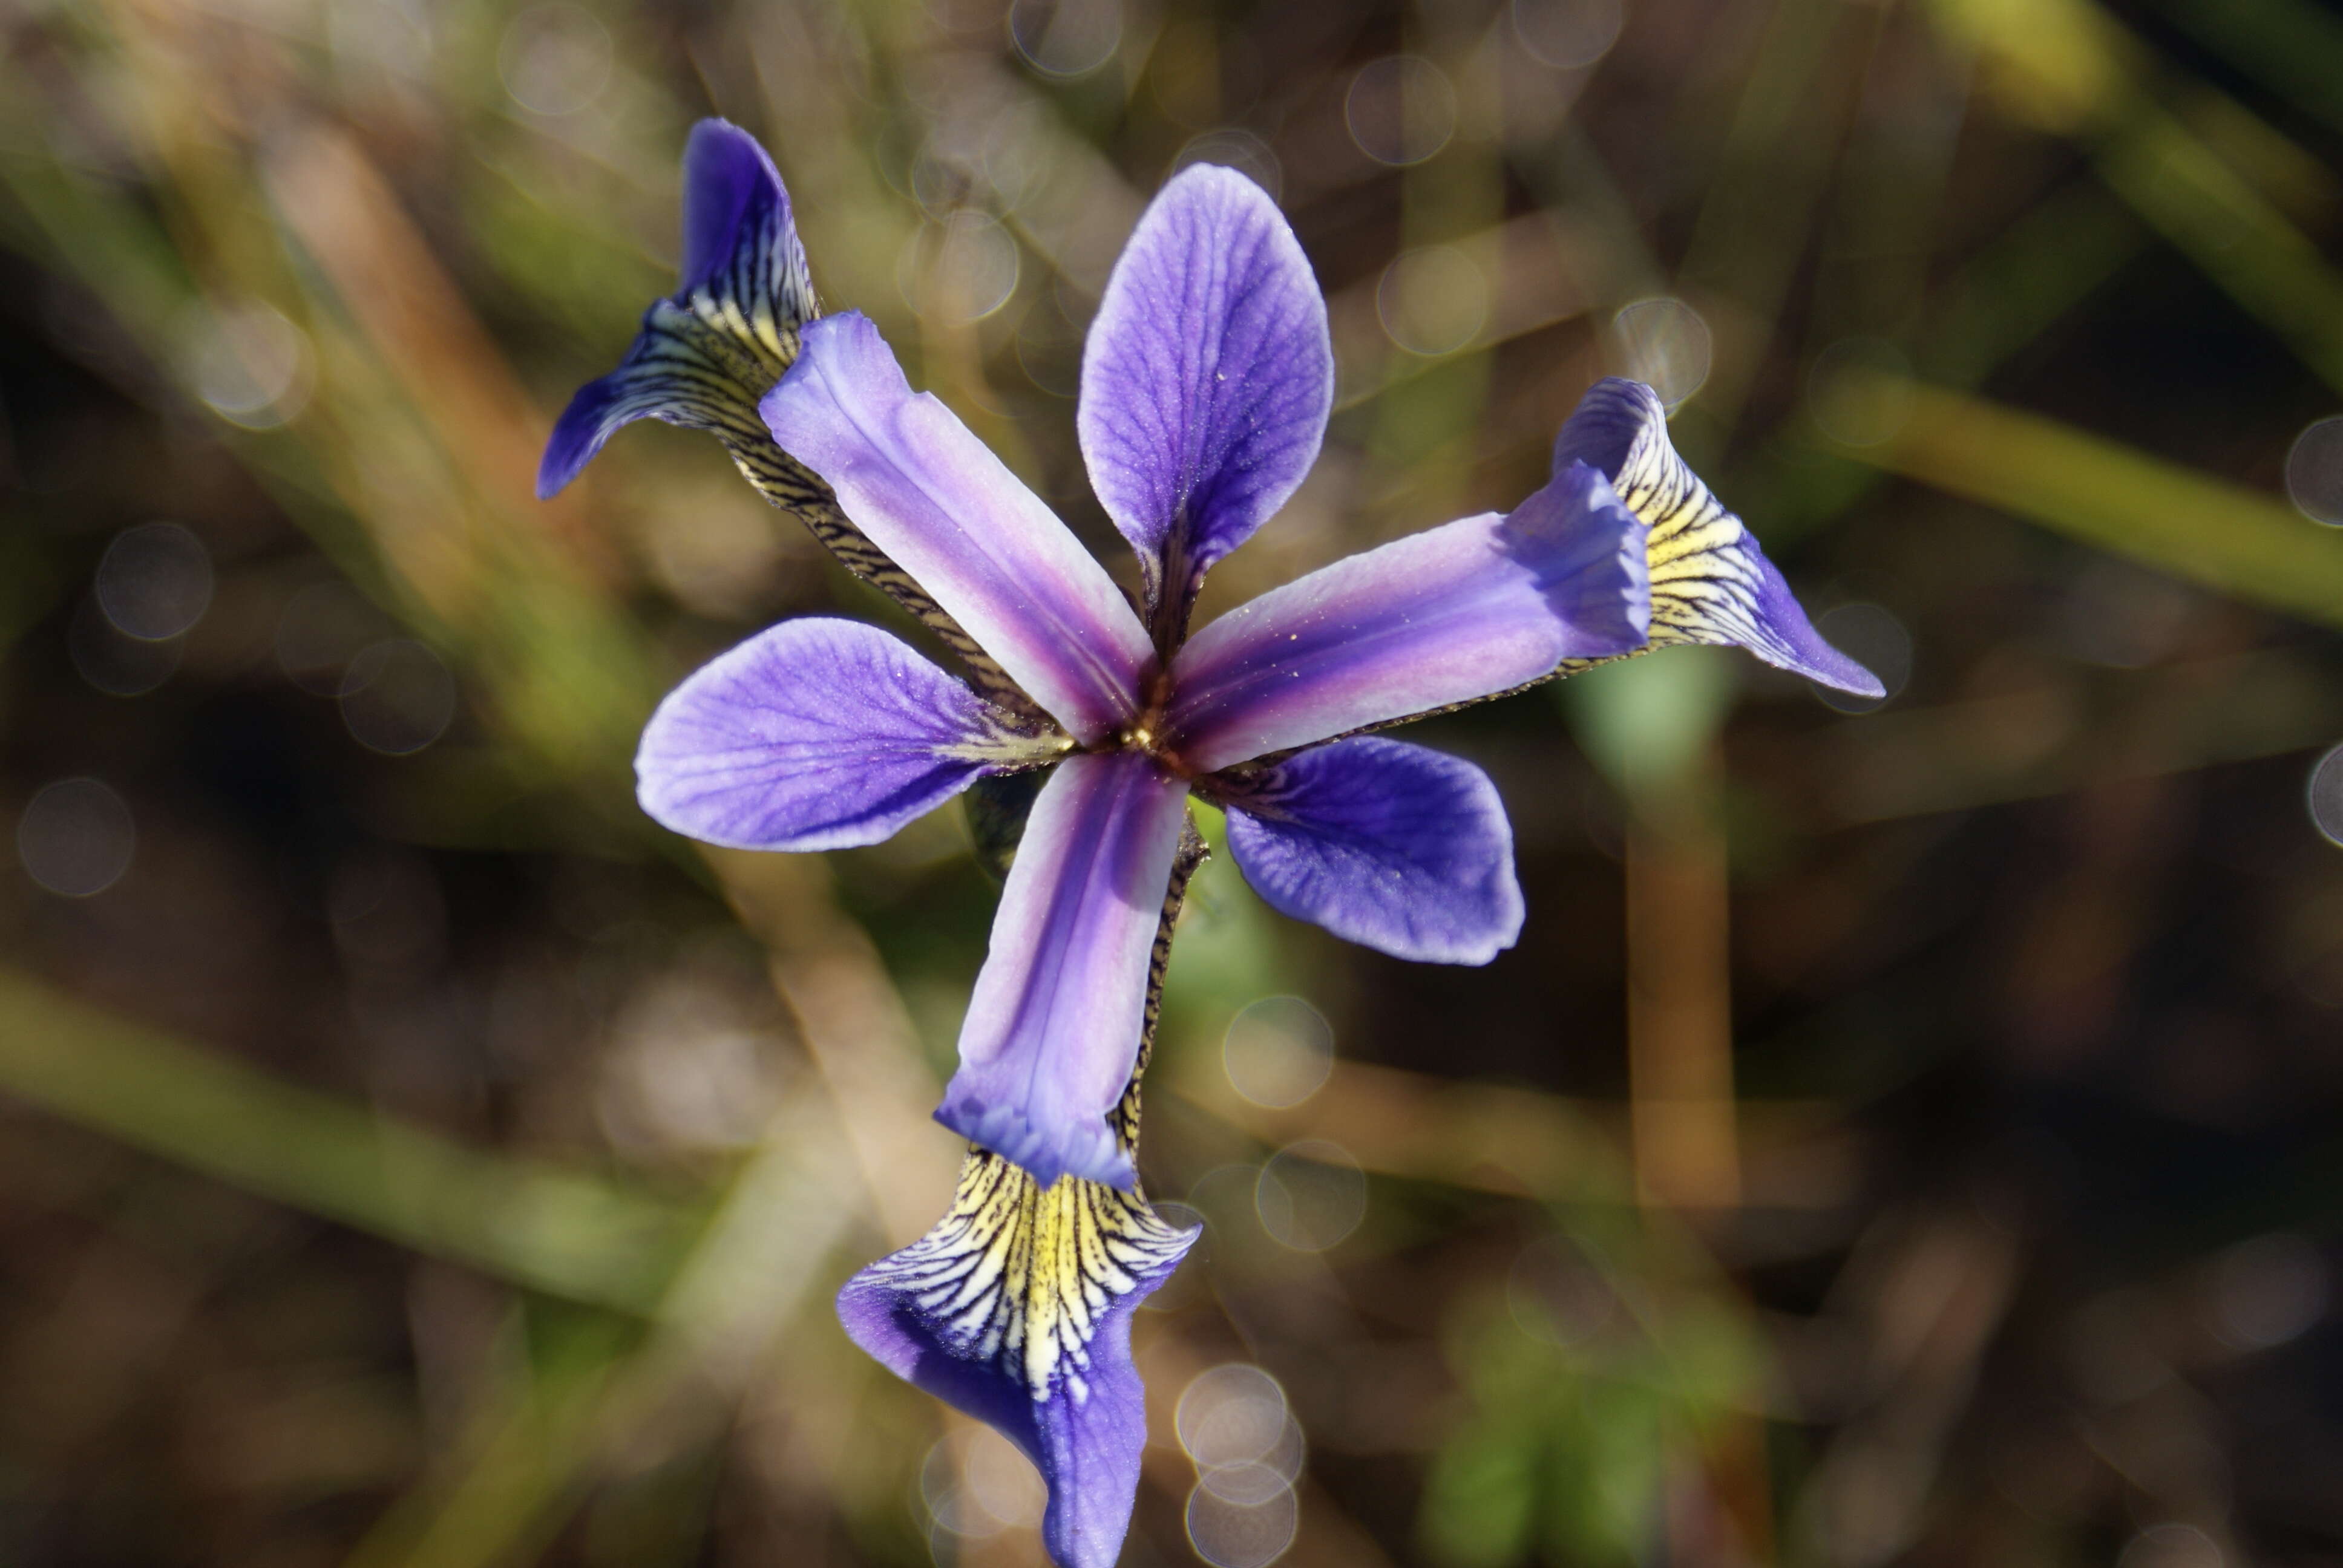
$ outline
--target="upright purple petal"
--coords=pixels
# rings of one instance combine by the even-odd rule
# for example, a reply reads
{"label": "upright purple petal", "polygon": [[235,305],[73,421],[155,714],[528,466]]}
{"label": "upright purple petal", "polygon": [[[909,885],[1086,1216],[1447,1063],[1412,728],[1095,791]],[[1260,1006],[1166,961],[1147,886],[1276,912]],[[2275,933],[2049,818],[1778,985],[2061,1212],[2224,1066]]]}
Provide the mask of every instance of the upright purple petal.
{"label": "upright purple petal", "polygon": [[1174,600],[1174,637],[1202,573],[1256,530],[1299,486],[1318,453],[1332,399],[1333,365],[1325,305],[1306,257],[1272,199],[1249,178],[1228,168],[1198,164],[1175,176],[1146,210],[1112,274],[1085,348],[1078,428],[1092,482],[1107,511],[1141,556],[1151,602],[1167,594]]}
{"label": "upright purple petal", "polygon": [[935,1116],[943,1124],[1021,1166],[1046,1188],[1065,1172],[1128,1190],[1136,1172],[1106,1119],[1130,1078],[1141,1042],[1149,963],[1185,816],[1186,786],[1141,752],[1078,754],[1061,764],[1033,808],[1005,885],[960,1040],[960,1064]]}
{"label": "upright purple petal", "polygon": [[1575,462],[1599,469],[1626,505],[1650,528],[1651,639],[1654,644],[1729,644],[1745,648],[1767,662],[1835,688],[1867,697],[1884,697],[1885,689],[1872,673],[1824,641],[1740,518],[1726,510],[1674,449],[1666,432],[1664,407],[1650,387],[1621,378],[1606,378],[1592,387],[1556,437],[1554,462],[1557,476]]}
{"label": "upright purple petal", "polygon": [[[770,156],[753,136],[726,120],[711,118],[698,122],[689,136],[683,163],[683,231],[679,296],[688,296],[706,286],[721,297],[751,297],[791,288],[810,299],[807,264],[794,225],[790,199]],[[789,275],[788,284],[774,276],[719,277],[719,273],[743,266]]]}
{"label": "upright purple petal", "polygon": [[1085,744],[1097,740],[1136,717],[1139,684],[1153,655],[1147,635],[1106,572],[1055,516],[932,395],[914,395],[877,328],[860,313],[845,312],[807,325],[799,360],[762,403],[762,415],[779,446],[832,486],[843,510],[870,541],[925,590],[1032,699]]}
{"label": "upright purple petal", "polygon": [[1142,1388],[1129,1349],[1130,1317],[1139,1302],[1168,1279],[1200,1231],[1168,1225],[1141,1197],[1089,1181],[1071,1181],[1042,1190],[1029,1174],[988,1151],[970,1151],[950,1211],[924,1239],[855,1274],[839,1296],[838,1312],[850,1339],[890,1371],[1009,1436],[1034,1462],[1049,1489],[1043,1542],[1059,1568],[1112,1568],[1127,1531],[1146,1437]]}
{"label": "upright purple petal", "polygon": [[1182,760],[1198,772],[1517,688],[1552,674],[1564,659],[1609,657],[1644,645],[1647,615],[1643,524],[1624,508],[1600,476],[1581,465],[1567,470],[1511,513],[1463,519],[1350,558],[1271,591],[1204,627],[1174,658],[1168,731]]}
{"label": "upright purple petal", "polygon": [[806,259],[795,228],[789,196],[769,158],[752,137],[725,121],[710,119],[695,126],[684,158],[682,266],[679,290],[647,310],[639,334],[616,371],[581,387],[556,425],[540,464],[537,494],[548,498],[568,485],[618,427],[645,417],[734,437],[757,430],[756,401],[780,376],[794,354],[799,325],[816,314]]}
{"label": "upright purple petal", "polygon": [[742,849],[815,850],[875,843],[1003,764],[1034,764],[1062,749],[1066,742],[1021,732],[1006,716],[888,633],[844,619],[809,618],[784,622],[720,656],[690,677],[661,703],[645,729],[636,762],[641,807],[664,827],[705,842]]}
{"label": "upright purple petal", "polygon": [[1525,908],[1513,868],[1513,837],[1503,804],[1486,774],[1467,761],[1420,747],[1373,737],[1358,737],[1303,751],[1222,795],[1230,850],[1249,882],[1272,908],[1393,956],[1420,961],[1483,964],[1514,944]]}

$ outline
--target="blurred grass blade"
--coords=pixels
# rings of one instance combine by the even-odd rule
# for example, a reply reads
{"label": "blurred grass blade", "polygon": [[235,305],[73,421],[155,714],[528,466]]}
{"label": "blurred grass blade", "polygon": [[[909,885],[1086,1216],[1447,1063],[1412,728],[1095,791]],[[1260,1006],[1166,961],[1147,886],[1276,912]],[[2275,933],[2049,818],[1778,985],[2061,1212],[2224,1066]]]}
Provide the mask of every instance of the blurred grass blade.
{"label": "blurred grass blade", "polygon": [[2327,626],[2343,627],[2343,535],[2308,521],[2285,503],[2042,417],[1961,395],[1869,373],[1847,372],[1835,381],[1832,396],[1909,408],[1900,434],[1877,447],[1833,447],[1842,454],[2043,525],[2088,545],[2123,555],[2229,595]]}
{"label": "blurred grass blade", "polygon": [[700,1228],[697,1213],[589,1177],[478,1151],[327,1094],[286,1085],[229,1059],[198,1050],[66,997],[20,973],[0,970],[0,1088],[46,1111],[255,1193],[485,1271],[520,1285],[639,1314],[656,1311],[666,1281]]}
{"label": "blurred grass blade", "polygon": [[2310,0],[2162,0],[2161,9],[2207,45],[2286,97],[2298,108],[2341,130],[2343,124],[2343,19]]}
{"label": "blurred grass blade", "polygon": [[2142,44],[2090,0],[1936,0],[1936,14],[1952,36],[1985,49],[2001,72],[1997,82],[2015,111],[2046,128],[2074,136],[2092,148],[2101,178],[2239,306],[2262,322],[2329,386],[2343,391],[2343,279],[2265,188],[2291,189],[2307,157],[2274,129],[2262,125],[2248,137],[2233,131],[2253,118],[2242,106],[2227,106],[2220,117],[2234,128],[2224,143],[2235,156],[2264,149],[2254,168],[2236,167],[2150,93],[2153,60]]}

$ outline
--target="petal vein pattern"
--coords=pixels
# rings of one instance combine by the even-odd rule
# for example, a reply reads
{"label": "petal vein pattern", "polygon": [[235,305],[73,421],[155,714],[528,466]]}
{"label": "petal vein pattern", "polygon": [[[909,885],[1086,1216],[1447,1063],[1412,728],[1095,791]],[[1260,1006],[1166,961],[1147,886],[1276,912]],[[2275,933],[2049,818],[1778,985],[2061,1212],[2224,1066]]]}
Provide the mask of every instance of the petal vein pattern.
{"label": "petal vein pattern", "polygon": [[1066,741],[1021,726],[890,634],[858,622],[807,617],[777,626],[711,661],[664,699],[645,729],[637,758],[639,799],[647,813],[666,827],[705,842],[739,849],[818,850],[877,843],[991,770],[1043,762],[1065,749]]}
{"label": "petal vein pattern", "polygon": [[1081,742],[1092,743],[1136,717],[1138,685],[1153,654],[1145,631],[1103,568],[1041,502],[932,395],[915,395],[872,322],[848,311],[807,325],[798,362],[765,398],[761,411],[775,440],[831,485],[846,515],[957,622],[1037,702]]}
{"label": "petal vein pattern", "polygon": [[1553,460],[1557,477],[1577,462],[1602,472],[1625,505],[1648,525],[1652,644],[1728,644],[1742,647],[1767,662],[1838,689],[1866,697],[1885,696],[1885,689],[1867,669],[1827,644],[1815,629],[1782,577],[1739,518],[1725,508],[1674,450],[1667,437],[1664,408],[1652,388],[1614,377],[1596,383],[1556,437]]}
{"label": "petal vein pattern", "polygon": [[1050,1490],[1043,1540],[1062,1568],[1111,1568],[1128,1526],[1145,1438],[1143,1392],[1129,1348],[1130,1315],[1175,1269],[1200,1232],[1168,1225],[1140,1196],[1091,1181],[1070,1179],[1047,1187],[995,1153],[970,1151],[950,1211],[922,1240],[855,1274],[839,1296],[840,1317],[854,1342],[900,1376],[1003,1432],[1034,1461]]}
{"label": "petal vein pattern", "polygon": [[1086,344],[1078,424],[1085,460],[1102,505],[1141,557],[1151,609],[1167,593],[1175,601],[1163,640],[1176,638],[1202,572],[1249,538],[1302,483],[1319,450],[1332,399],[1333,363],[1324,301],[1299,244],[1265,191],[1236,171],[1200,164],[1176,176],[1147,209],[1115,268]]}
{"label": "petal vein pattern", "polygon": [[1516,689],[1552,675],[1564,659],[1606,658],[1643,645],[1647,617],[1643,526],[1592,472],[1580,466],[1532,497],[1513,513],[1462,519],[1347,558],[1267,593],[1202,628],[1173,660],[1172,744],[1187,765],[1202,771]]}
{"label": "petal vein pattern", "polygon": [[618,369],[581,388],[558,422],[540,466],[537,492],[548,498],[568,485],[618,427],[642,417],[712,431],[721,437],[749,478],[784,505],[827,502],[827,494],[803,469],[782,459],[755,415],[758,399],[782,375],[796,355],[800,326],[817,314],[806,263],[785,189],[763,148],[736,126],[711,119],[694,127],[684,158],[684,264],[678,293],[649,307],[637,339]]}
{"label": "petal vein pattern", "polygon": [[1273,909],[1393,956],[1420,961],[1483,964],[1514,943],[1525,910],[1513,868],[1513,839],[1502,801],[1487,776],[1469,762],[1417,746],[1373,737],[1358,737],[1307,750],[1232,787],[1221,801],[1228,809],[1227,839],[1232,857],[1248,881]]}
{"label": "petal vein pattern", "polygon": [[1131,1076],[1144,1034],[1151,956],[1184,826],[1187,787],[1142,752],[1076,755],[1061,764],[1035,804],[998,906],[988,957],[976,982],[960,1040],[960,1063],[935,1118],[964,1136],[1009,1158],[1047,1186],[1065,1172],[1129,1190],[1137,1180],[1130,1153],[1107,1120]]}
{"label": "petal vein pattern", "polygon": [[758,411],[759,402],[797,359],[802,327],[819,314],[788,193],[764,148],[737,126],[711,118],[694,126],[683,161],[683,266],[677,294],[652,303],[620,367],[579,390],[555,427],[541,462],[537,493],[548,498],[568,485],[618,428],[643,417],[714,433],[748,481],[769,502],[797,517],[850,572],[874,584],[943,639],[990,701],[1035,719],[1027,698],[901,568],[850,523],[826,484],[776,444]]}

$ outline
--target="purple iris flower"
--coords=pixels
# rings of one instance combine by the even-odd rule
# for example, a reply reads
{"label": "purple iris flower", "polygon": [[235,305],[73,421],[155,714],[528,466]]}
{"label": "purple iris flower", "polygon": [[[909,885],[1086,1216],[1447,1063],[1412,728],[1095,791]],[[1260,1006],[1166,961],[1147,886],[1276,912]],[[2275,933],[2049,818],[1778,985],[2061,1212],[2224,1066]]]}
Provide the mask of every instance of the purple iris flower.
{"label": "purple iris flower", "polygon": [[763,150],[731,126],[705,122],[686,154],[685,274],[617,371],[580,391],[549,444],[539,487],[558,489],[624,421],[647,415],[715,430],[749,477],[944,638],[969,674],[959,679],[890,633],[840,618],[798,618],[757,636],[692,675],[653,715],[637,760],[643,808],[677,832],[726,847],[808,851],[873,843],[982,779],[1047,769],[1011,863],[938,1120],[975,1144],[951,1211],[928,1238],[855,1276],[839,1302],[849,1333],[891,1369],[1010,1434],[1036,1461],[1051,1490],[1044,1538],[1059,1563],[1106,1568],[1126,1530],[1145,1432],[1128,1318],[1194,1239],[1158,1219],[1136,1189],[1137,1091],[1179,893],[1200,855],[1190,797],[1222,807],[1236,865],[1272,908],[1399,958],[1478,965],[1513,943],[1523,920],[1507,817],[1489,779],[1464,760],[1368,733],[1664,642],[1732,642],[1825,683],[1875,693],[1870,676],[1819,638],[1750,536],[1675,457],[1650,389],[1622,380],[1599,384],[1559,436],[1551,481],[1508,513],[1471,517],[1352,556],[1189,631],[1203,575],[1271,518],[1305,477],[1322,442],[1334,381],[1324,302],[1299,244],[1266,194],[1232,169],[1191,166],[1164,186],[1116,266],[1086,346],[1077,428],[1095,491],[1140,560],[1136,606],[1058,518],[932,395],[915,394],[872,323],[853,311],[816,318],[785,191]]}

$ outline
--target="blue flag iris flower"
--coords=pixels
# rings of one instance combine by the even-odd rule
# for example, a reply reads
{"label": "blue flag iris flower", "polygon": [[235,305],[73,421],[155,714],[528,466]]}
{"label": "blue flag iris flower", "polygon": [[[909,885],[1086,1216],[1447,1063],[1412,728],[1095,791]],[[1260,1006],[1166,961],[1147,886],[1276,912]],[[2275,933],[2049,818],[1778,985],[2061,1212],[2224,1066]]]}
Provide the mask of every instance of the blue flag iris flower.
{"label": "blue flag iris flower", "polygon": [[655,712],[637,759],[643,809],[679,834],[729,848],[805,851],[871,844],[982,779],[1039,775],[937,1119],[973,1145],[950,1211],[927,1238],[856,1275],[839,1300],[848,1332],[887,1366],[1017,1441],[1050,1484],[1044,1541],[1064,1568],[1107,1568],[1126,1533],[1145,1430],[1128,1318],[1194,1240],[1151,1210],[1137,1185],[1138,1093],[1172,918],[1201,848],[1187,811],[1192,797],[1222,807],[1235,864],[1271,907],[1402,959],[1479,965],[1514,942],[1524,915],[1503,804],[1477,767],[1372,732],[1665,642],[1733,643],[1817,681],[1876,696],[1877,682],[1820,638],[1751,536],[1674,455],[1655,395],[1633,381],[1600,382],[1558,435],[1550,481],[1508,513],[1471,516],[1352,557],[1275,589],[1190,633],[1203,576],[1272,518],[1316,459],[1332,400],[1333,366],[1324,301],[1298,242],[1266,193],[1235,170],[1198,165],[1173,177],[1145,212],[1114,270],[1085,347],[1077,433],[1097,496],[1138,557],[1142,592],[1134,605],[1059,519],[934,396],[916,393],[870,319],[817,313],[785,188],[766,153],[739,128],[713,120],[696,127],[686,156],[683,274],[616,372],[581,389],[552,435],[538,487],[560,489],[620,424],[645,416],[714,430],[749,479],[940,636],[963,667],[950,674],[890,633],[843,618],[803,618],[769,628],[694,673]]}

